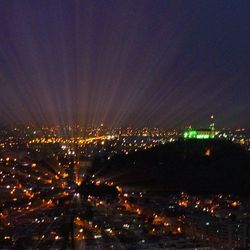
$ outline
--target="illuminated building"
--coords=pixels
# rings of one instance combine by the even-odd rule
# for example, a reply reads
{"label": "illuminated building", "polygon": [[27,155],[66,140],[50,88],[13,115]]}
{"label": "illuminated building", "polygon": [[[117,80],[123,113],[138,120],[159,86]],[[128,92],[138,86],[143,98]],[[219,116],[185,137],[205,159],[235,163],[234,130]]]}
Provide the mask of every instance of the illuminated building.
{"label": "illuminated building", "polygon": [[183,134],[184,139],[213,139],[215,135],[215,127],[214,118],[212,114],[211,118],[211,122],[209,126],[209,128],[203,129],[194,129],[190,128],[184,131]]}

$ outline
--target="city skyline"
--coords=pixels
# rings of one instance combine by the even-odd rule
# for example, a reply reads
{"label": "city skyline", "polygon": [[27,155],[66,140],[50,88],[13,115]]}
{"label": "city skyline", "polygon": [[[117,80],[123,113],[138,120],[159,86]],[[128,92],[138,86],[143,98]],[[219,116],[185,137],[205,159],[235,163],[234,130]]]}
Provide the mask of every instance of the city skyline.
{"label": "city skyline", "polygon": [[250,46],[250,1],[216,0],[202,1],[162,0],[0,0],[0,7],[0,239],[0,249],[13,250],[38,249],[98,250],[102,249],[125,250],[181,250],[250,249],[250,171],[250,98],[249,70]]}

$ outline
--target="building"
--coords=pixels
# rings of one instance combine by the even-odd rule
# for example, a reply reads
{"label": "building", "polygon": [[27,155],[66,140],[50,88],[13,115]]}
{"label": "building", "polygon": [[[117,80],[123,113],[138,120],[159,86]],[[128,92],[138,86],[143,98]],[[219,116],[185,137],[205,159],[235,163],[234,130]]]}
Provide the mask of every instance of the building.
{"label": "building", "polygon": [[209,127],[210,128],[202,129],[195,129],[191,128],[191,127],[185,130],[184,130],[183,134],[183,138],[186,139],[212,139],[214,138],[216,133],[215,128],[214,117],[212,114],[211,119],[211,121]]}
{"label": "building", "polygon": [[249,228],[247,221],[241,221],[240,219],[234,220],[222,218],[217,218],[216,216],[212,216],[205,213],[197,213],[195,214],[190,214],[186,216],[186,234],[193,238],[202,240],[206,242],[210,242],[211,245],[217,249],[221,248],[226,249],[249,249],[249,234],[248,236]]}

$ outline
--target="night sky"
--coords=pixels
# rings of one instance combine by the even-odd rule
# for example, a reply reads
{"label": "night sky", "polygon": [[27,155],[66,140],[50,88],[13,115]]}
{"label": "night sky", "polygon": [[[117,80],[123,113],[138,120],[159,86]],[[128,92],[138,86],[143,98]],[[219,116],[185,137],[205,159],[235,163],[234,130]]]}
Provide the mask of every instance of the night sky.
{"label": "night sky", "polygon": [[30,123],[44,125],[78,123],[85,126],[89,125],[124,126],[140,127],[181,128],[190,124],[199,127],[207,126],[210,114],[214,114],[218,127],[250,127],[250,1],[230,0],[219,1],[139,0],[92,0],[88,1],[58,0],[0,0],[0,123],[15,124]]}

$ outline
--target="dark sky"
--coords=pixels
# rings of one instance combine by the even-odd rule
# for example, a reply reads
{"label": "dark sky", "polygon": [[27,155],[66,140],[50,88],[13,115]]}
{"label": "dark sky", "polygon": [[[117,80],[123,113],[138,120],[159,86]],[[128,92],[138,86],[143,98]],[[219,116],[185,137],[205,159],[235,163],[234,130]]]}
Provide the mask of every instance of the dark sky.
{"label": "dark sky", "polygon": [[188,124],[196,126],[206,126],[212,112],[215,116],[218,126],[250,127],[250,1],[231,0],[217,1],[139,0],[92,0],[88,1],[60,0],[0,0],[0,122],[14,124],[25,123],[44,124],[56,124],[79,123],[83,125],[96,125],[102,122],[108,126],[155,126],[163,128],[183,127]]}

